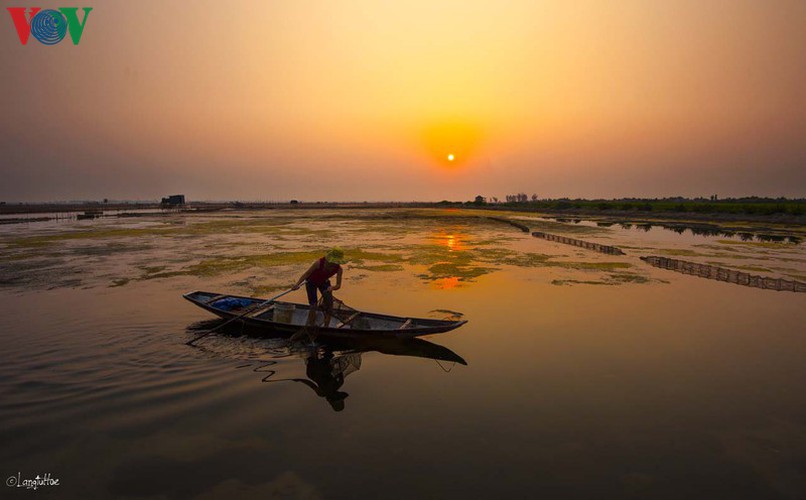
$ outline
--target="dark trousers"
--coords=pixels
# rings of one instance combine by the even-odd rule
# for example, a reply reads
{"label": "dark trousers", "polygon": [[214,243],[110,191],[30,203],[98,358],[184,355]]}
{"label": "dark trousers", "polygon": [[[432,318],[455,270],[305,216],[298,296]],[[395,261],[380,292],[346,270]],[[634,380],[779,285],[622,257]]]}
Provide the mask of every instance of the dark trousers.
{"label": "dark trousers", "polygon": [[306,288],[309,304],[312,307],[316,305],[318,301],[317,296],[317,290],[320,292],[324,300],[324,310],[328,311],[331,310],[333,303],[333,296],[331,291],[326,291],[331,287],[331,283],[329,280],[321,284],[316,284],[306,280]]}

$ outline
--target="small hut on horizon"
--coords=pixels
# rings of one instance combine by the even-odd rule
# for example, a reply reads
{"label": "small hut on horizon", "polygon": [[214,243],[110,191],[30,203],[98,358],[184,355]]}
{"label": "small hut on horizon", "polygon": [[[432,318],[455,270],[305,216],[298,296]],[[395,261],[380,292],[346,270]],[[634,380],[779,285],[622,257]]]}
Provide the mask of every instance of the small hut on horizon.
{"label": "small hut on horizon", "polygon": [[180,194],[176,195],[170,195],[161,199],[161,208],[181,208],[186,205],[185,196],[186,195]]}

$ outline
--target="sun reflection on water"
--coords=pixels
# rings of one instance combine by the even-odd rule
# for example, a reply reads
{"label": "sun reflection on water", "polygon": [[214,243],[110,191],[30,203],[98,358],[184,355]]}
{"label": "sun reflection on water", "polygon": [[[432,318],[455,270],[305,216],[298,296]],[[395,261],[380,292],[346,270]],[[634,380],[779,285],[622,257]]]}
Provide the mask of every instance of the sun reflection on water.
{"label": "sun reflection on water", "polygon": [[461,286],[459,277],[450,277],[446,278],[441,278],[433,281],[431,285],[434,288],[442,290],[448,290],[456,288]]}
{"label": "sun reflection on water", "polygon": [[460,233],[455,227],[449,230],[443,230],[431,238],[439,245],[445,247],[451,252],[458,251],[463,251],[467,249],[464,243],[466,239],[465,235]]}

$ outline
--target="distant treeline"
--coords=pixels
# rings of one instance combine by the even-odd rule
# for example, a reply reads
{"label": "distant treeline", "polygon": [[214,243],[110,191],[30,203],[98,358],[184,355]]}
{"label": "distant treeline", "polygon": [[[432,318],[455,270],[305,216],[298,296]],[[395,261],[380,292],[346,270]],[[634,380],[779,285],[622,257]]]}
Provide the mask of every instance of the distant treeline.
{"label": "distant treeline", "polygon": [[784,214],[789,215],[806,215],[806,199],[799,199],[752,197],[718,199],[715,195],[708,198],[686,198],[680,197],[647,199],[641,198],[627,198],[607,200],[599,199],[594,200],[561,198],[555,199],[540,199],[535,195],[528,196],[523,193],[508,196],[503,200],[494,197],[488,198],[477,196],[474,201],[458,202],[441,201],[440,205],[465,205],[506,207],[522,210],[559,210],[614,211],[716,213],[762,215]]}

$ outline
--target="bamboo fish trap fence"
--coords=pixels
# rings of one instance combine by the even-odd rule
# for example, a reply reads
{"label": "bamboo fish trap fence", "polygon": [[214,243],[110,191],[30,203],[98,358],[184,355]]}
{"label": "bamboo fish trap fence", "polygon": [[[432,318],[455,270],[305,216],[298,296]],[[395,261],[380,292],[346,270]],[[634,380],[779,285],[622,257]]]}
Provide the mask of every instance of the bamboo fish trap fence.
{"label": "bamboo fish trap fence", "polygon": [[624,255],[623,251],[617,247],[599,244],[552,234],[540,232],[532,232],[532,236],[548,240],[591,250],[610,255]]}
{"label": "bamboo fish trap fence", "polygon": [[699,277],[732,283],[746,286],[779,291],[806,292],[806,284],[798,281],[754,275],[748,273],[710,265],[691,262],[657,256],[641,256],[642,260],[653,266]]}

